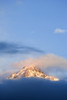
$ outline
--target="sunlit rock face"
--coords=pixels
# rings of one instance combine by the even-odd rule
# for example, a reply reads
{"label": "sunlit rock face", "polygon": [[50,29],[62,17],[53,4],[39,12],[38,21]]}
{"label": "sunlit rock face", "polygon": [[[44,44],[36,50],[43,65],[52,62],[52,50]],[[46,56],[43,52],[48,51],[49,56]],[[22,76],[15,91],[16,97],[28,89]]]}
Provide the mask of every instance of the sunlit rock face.
{"label": "sunlit rock face", "polygon": [[17,79],[21,77],[35,77],[47,79],[54,81],[58,81],[60,79],[50,76],[49,76],[44,73],[38,68],[34,66],[30,66],[32,67],[24,67],[19,71],[16,73],[11,74],[8,78],[11,79]]}

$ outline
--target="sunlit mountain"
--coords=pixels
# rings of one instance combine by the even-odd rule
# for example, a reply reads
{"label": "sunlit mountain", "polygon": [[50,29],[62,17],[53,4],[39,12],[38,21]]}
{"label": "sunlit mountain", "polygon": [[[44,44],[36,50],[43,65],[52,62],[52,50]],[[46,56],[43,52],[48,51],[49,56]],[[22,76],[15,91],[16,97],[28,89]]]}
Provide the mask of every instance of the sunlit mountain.
{"label": "sunlit mountain", "polygon": [[34,66],[29,66],[31,67],[24,67],[19,71],[10,75],[8,78],[11,79],[17,79],[23,77],[35,77],[47,79],[54,81],[58,81],[59,79],[55,77],[49,76],[47,75],[38,68]]}

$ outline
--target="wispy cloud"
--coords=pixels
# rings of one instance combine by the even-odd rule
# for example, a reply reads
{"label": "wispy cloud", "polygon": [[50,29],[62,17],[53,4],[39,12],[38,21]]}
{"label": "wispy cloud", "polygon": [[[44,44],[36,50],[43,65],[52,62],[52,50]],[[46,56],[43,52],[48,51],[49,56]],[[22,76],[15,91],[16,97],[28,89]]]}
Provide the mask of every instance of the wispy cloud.
{"label": "wispy cloud", "polygon": [[54,31],[54,33],[62,34],[63,33],[67,32],[67,30],[58,28],[57,27]]}
{"label": "wispy cloud", "polygon": [[27,60],[24,60],[15,64],[15,66],[22,68],[22,66],[36,66],[40,68],[40,70],[41,68],[43,72],[46,72],[46,74],[57,77],[61,79],[66,79],[67,81],[67,59],[64,58],[56,55],[54,54],[47,54],[43,56],[42,56],[39,58],[31,58]]}
{"label": "wispy cloud", "polygon": [[19,66],[29,66],[33,65],[38,66],[42,68],[42,67],[45,68],[58,66],[57,67],[67,68],[67,59],[65,59],[62,57],[52,54],[47,54],[43,56],[42,56],[39,58],[31,58],[27,60],[22,61],[16,64],[19,64]]}
{"label": "wispy cloud", "polygon": [[18,0],[17,2],[16,0],[16,4],[21,5],[23,4],[23,1]]}
{"label": "wispy cloud", "polygon": [[27,54],[35,52],[42,53],[43,53],[43,51],[35,48],[34,47],[24,46],[21,45],[21,46],[17,44],[5,42],[0,42],[0,54],[18,54],[16,53]]}

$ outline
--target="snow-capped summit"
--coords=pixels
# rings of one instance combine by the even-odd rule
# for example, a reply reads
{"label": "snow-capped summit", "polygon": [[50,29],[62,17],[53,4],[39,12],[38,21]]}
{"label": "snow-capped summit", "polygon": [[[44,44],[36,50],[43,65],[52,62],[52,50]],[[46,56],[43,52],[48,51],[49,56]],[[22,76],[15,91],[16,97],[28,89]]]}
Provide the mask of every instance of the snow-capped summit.
{"label": "snow-capped summit", "polygon": [[35,77],[47,79],[54,81],[58,81],[60,79],[50,76],[47,75],[38,68],[34,66],[26,67],[27,66],[24,67],[19,71],[16,73],[11,74],[9,77],[9,79],[17,79],[21,77]]}

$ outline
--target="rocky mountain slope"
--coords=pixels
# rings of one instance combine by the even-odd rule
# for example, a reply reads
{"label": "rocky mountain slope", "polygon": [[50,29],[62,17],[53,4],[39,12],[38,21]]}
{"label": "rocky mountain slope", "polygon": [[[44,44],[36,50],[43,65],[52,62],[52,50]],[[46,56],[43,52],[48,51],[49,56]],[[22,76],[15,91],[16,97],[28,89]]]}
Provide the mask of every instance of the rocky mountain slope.
{"label": "rocky mountain slope", "polygon": [[11,79],[17,79],[21,77],[35,77],[47,79],[54,81],[58,81],[60,79],[50,76],[49,76],[44,73],[38,68],[34,66],[29,66],[31,67],[24,67],[19,71],[16,73],[11,74],[8,78]]}

